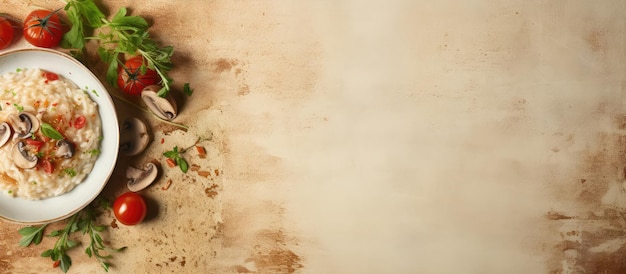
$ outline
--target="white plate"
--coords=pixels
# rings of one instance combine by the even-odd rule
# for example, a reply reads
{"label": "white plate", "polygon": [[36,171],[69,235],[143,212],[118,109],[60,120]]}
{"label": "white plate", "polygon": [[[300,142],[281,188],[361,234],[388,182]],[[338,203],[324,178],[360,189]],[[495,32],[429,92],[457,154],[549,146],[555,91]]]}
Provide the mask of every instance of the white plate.
{"label": "white plate", "polygon": [[91,173],[86,177],[84,181],[68,193],[52,198],[34,201],[10,197],[4,194],[0,194],[0,219],[12,222],[26,224],[34,224],[51,222],[61,220],[70,216],[82,209],[97,197],[106,184],[114,169],[118,155],[119,137],[119,130],[116,112],[110,95],[95,75],[83,65],[69,55],[54,50],[29,48],[10,51],[0,54],[0,74],[14,71],[18,68],[39,68],[50,71],[74,81],[81,88],[88,87],[90,91],[95,90],[97,94],[87,92],[98,105],[102,124],[103,139],[101,143],[101,152]]}

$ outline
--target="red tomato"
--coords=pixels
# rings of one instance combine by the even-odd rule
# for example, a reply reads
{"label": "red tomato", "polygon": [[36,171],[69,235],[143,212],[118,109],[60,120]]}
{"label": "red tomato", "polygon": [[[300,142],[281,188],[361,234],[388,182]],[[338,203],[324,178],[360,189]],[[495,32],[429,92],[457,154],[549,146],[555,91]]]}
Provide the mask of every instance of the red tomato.
{"label": "red tomato", "polygon": [[85,126],[86,122],[86,118],[84,116],[80,115],[76,117],[74,123],[74,128],[79,129],[83,128]]}
{"label": "red tomato", "polygon": [[126,192],[118,197],[114,202],[113,207],[113,211],[118,221],[125,225],[135,225],[141,222],[145,218],[147,211],[147,207],[145,202],[142,196],[134,192]]}
{"label": "red tomato", "polygon": [[166,164],[167,163],[169,167],[174,167],[176,166],[176,162],[172,159],[171,158],[167,158],[166,160]]}
{"label": "red tomato", "polygon": [[119,69],[117,81],[118,87],[122,89],[126,93],[133,96],[140,95],[141,91],[147,86],[158,84],[160,80],[159,76],[156,71],[146,68],[145,74],[142,74],[141,67],[145,63],[142,57],[138,56],[127,60],[121,68]]}
{"label": "red tomato", "polygon": [[14,30],[12,25],[10,21],[4,17],[0,17],[0,49],[4,49],[10,45],[13,39],[14,35]]}
{"label": "red tomato", "polygon": [[48,174],[52,174],[54,170],[54,167],[50,161],[44,159],[44,160],[41,161],[42,169],[43,167],[44,172]]}
{"label": "red tomato", "polygon": [[60,20],[55,11],[43,10],[41,9],[30,12],[24,21],[23,30],[23,37],[31,44],[38,47],[51,48],[57,46],[63,37],[64,31]]}
{"label": "red tomato", "polygon": [[58,80],[59,78],[60,77],[56,74],[51,72],[45,71],[44,71],[42,76],[47,80],[50,81]]}
{"label": "red tomato", "polygon": [[41,147],[46,143],[43,141],[30,139],[26,139],[25,141],[26,143],[34,148],[33,150],[36,154],[37,153],[41,150]]}

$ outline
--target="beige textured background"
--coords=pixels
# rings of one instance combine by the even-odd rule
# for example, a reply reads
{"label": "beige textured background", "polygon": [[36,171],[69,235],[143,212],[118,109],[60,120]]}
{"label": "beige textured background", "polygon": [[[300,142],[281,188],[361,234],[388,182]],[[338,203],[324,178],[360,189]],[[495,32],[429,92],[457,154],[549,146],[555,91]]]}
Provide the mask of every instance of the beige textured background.
{"label": "beige textured background", "polygon": [[[124,191],[120,170],[158,157],[165,149],[193,142],[197,136],[214,136],[204,144],[210,154],[208,159],[191,158],[199,171],[210,171],[211,176],[200,176],[195,170],[185,175],[166,167],[160,181],[143,193],[151,200],[151,218],[141,226],[111,228],[107,238],[113,246],[129,246],[123,254],[115,254],[113,273],[149,272],[216,273],[587,273],[623,273],[626,269],[624,162],[626,147],[623,98],[625,78],[624,55],[625,7],[622,1],[310,1],[106,1],[106,8],[129,7],[133,14],[145,16],[153,22],[153,34],[161,43],[175,46],[177,66],[172,73],[179,89],[187,81],[197,90],[191,98],[178,97],[183,109],[177,121],[192,126],[187,133],[151,121],[155,139],[144,156],[122,160],[104,195],[110,198]],[[51,241],[26,249],[17,247],[19,225],[0,224],[0,268],[15,273],[49,272],[51,263],[38,255]],[[60,7],[60,1],[2,1],[1,11],[22,19],[33,6]],[[99,266],[76,251],[71,273],[99,273]],[[172,187],[166,191],[160,188],[172,179]],[[122,114],[128,113],[124,104],[118,104]]]}

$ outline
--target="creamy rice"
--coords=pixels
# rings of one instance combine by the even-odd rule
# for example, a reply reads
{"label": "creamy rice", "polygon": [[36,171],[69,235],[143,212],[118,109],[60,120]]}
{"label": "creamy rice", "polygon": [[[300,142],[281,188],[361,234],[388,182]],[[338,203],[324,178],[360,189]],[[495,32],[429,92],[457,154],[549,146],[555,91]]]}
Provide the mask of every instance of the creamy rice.
{"label": "creamy rice", "polygon": [[[20,69],[0,76],[0,122],[8,122],[14,129],[10,140],[0,148],[0,190],[11,196],[34,200],[57,196],[69,191],[82,182],[91,171],[98,155],[101,136],[101,123],[96,103],[90,98],[86,91],[79,88],[70,80],[60,77],[56,80],[44,75],[49,72],[38,69]],[[23,139],[18,138],[15,127],[16,117],[24,112],[35,114],[41,122],[50,125],[75,147],[75,153],[69,158],[60,157],[55,154],[57,150],[57,141],[51,138],[40,129],[31,137]],[[37,156],[37,165],[33,168],[19,168],[11,156],[17,142],[23,142],[30,153]],[[82,116],[86,122],[81,126]]]}

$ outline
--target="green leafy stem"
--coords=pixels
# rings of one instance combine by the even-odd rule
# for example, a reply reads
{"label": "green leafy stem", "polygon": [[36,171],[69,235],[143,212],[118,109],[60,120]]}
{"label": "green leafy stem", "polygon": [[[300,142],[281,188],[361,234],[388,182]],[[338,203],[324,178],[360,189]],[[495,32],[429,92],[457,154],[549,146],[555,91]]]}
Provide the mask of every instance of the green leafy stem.
{"label": "green leafy stem", "polygon": [[[107,260],[112,258],[111,253],[125,250],[125,247],[114,249],[105,246],[103,239],[100,233],[106,230],[106,225],[97,225],[95,222],[100,213],[95,210],[96,207],[93,204],[73,215],[68,219],[64,228],[52,231],[46,237],[57,237],[53,247],[42,252],[41,256],[51,258],[51,260],[58,263],[58,265],[63,272],[67,272],[70,268],[72,264],[71,258],[66,252],[79,245],[79,241],[70,237],[76,232],[80,232],[84,235],[87,234],[89,238],[89,243],[85,250],[85,254],[89,257],[94,257],[100,264],[104,270],[108,272],[111,264]],[[22,228],[18,232],[22,237],[19,242],[20,246],[27,247],[32,244],[37,245],[41,243],[45,230],[48,224],[44,224],[39,226],[30,226]],[[108,203],[101,201],[100,205],[106,209]]]}

